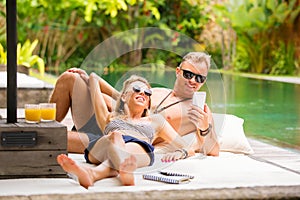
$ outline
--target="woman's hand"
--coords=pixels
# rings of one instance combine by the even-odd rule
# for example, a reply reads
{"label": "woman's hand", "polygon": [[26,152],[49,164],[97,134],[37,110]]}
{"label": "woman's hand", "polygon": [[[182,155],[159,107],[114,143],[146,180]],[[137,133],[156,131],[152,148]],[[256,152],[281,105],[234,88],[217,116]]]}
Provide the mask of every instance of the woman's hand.
{"label": "woman's hand", "polygon": [[71,68],[66,71],[79,74],[82,79],[87,83],[85,84],[89,84],[89,77],[85,70],[78,68]]}
{"label": "woman's hand", "polygon": [[173,162],[178,160],[182,158],[183,156],[182,152],[178,151],[176,151],[172,153],[166,153],[161,159],[162,162]]}
{"label": "woman's hand", "polygon": [[85,70],[78,68],[71,68],[67,70],[68,72],[77,73],[80,75],[82,74],[87,75],[88,75]]}

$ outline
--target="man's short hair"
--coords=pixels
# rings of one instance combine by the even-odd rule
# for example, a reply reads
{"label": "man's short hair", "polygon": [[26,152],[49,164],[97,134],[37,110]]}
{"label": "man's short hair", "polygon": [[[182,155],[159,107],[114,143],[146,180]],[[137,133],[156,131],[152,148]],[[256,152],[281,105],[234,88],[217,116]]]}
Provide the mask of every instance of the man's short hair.
{"label": "man's short hair", "polygon": [[208,70],[210,69],[211,61],[211,56],[204,52],[190,52],[184,56],[182,62],[180,63],[186,62],[184,61],[188,62],[194,66],[198,66],[202,63],[204,62],[206,65]]}

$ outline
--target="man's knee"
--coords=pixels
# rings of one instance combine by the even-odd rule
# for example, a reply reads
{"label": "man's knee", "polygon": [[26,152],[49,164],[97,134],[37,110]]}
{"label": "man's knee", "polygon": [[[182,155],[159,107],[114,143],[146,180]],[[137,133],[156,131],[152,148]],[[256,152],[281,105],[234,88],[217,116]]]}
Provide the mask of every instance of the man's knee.
{"label": "man's knee", "polygon": [[74,84],[78,75],[78,74],[70,72],[66,72],[68,71],[65,72],[59,76],[58,80],[57,78],[56,86],[59,87],[66,89],[69,88],[69,89],[73,89]]}
{"label": "man's knee", "polygon": [[60,75],[56,82],[55,87],[50,97],[50,101],[52,102],[56,102],[60,100],[63,97],[65,102],[67,100],[64,98],[71,98],[72,96],[73,88],[77,77],[75,77],[79,75],[71,72],[64,72],[64,73]]}

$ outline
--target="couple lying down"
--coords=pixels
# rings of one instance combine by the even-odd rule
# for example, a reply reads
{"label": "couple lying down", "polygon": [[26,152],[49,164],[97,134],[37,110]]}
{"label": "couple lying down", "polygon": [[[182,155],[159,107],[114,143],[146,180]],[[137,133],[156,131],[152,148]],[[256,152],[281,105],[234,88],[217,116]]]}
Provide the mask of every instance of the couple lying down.
{"label": "couple lying down", "polygon": [[[101,89],[101,78],[93,73],[89,76],[81,74],[82,78],[88,80],[91,99],[97,122],[99,127],[105,135],[91,141],[85,151],[85,155],[86,161],[97,165],[97,167],[89,168],[79,166],[72,160],[65,155],[58,155],[57,160],[64,170],[77,176],[81,185],[87,188],[92,185],[96,181],[105,178],[119,175],[121,181],[123,185],[134,185],[134,178],[133,173],[136,168],[151,165],[155,156],[153,154],[155,141],[165,141],[161,144],[168,145],[168,153],[163,156],[162,161],[173,161],[185,158],[194,154],[195,150],[204,149],[204,153],[211,155],[218,155],[219,150],[219,146],[216,139],[215,133],[209,129],[204,131],[205,123],[200,123],[206,119],[211,125],[212,121],[211,113],[206,105],[206,109],[200,111],[202,121],[197,119],[198,116],[193,109],[199,109],[189,104],[192,109],[186,112],[190,120],[190,124],[194,123],[194,128],[196,127],[201,130],[197,137],[197,145],[187,145],[177,132],[178,127],[171,126],[167,117],[160,114],[155,114],[149,115],[148,112],[151,106],[151,92],[149,83],[141,77],[133,76],[124,82],[123,88],[119,97],[117,100],[116,109],[111,113],[107,106]],[[193,73],[193,77],[186,77],[186,73],[181,75],[181,70],[184,72],[195,66],[186,61],[179,67],[176,70],[178,80],[178,75],[182,76],[181,82],[185,85],[191,85],[195,84],[194,88],[199,89],[203,81],[197,79],[198,74]],[[208,137],[209,145],[205,146],[204,137]],[[198,72],[197,67],[189,70]],[[190,103],[190,98],[183,103]],[[170,92],[165,99],[172,95]],[[203,112],[208,110],[208,114]],[[206,75],[208,68],[206,68]]]}

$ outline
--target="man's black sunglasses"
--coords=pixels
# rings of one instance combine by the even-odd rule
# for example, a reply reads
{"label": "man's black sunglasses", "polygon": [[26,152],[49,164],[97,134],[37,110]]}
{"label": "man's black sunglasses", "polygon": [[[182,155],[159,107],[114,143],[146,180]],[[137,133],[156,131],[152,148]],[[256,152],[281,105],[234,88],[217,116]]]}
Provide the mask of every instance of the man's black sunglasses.
{"label": "man's black sunglasses", "polygon": [[200,75],[201,74],[196,74],[190,71],[184,69],[180,69],[183,71],[183,77],[190,80],[191,79],[195,76],[195,81],[199,83],[204,83],[205,79],[206,81],[206,76]]}
{"label": "man's black sunglasses", "polygon": [[[133,87],[133,91],[137,93],[140,93],[141,91],[141,89],[138,85],[134,85]],[[144,91],[143,91],[145,95],[150,97],[152,95],[152,91],[149,89],[144,89]]]}

